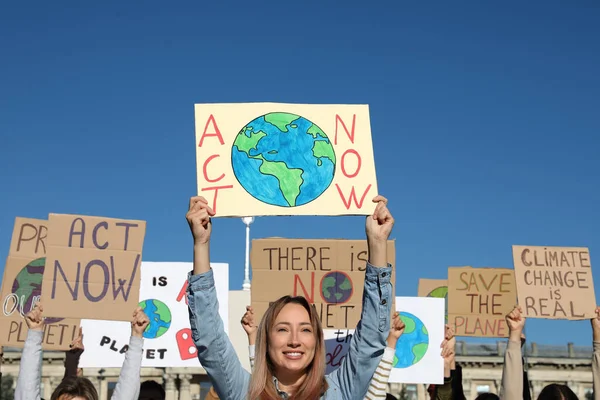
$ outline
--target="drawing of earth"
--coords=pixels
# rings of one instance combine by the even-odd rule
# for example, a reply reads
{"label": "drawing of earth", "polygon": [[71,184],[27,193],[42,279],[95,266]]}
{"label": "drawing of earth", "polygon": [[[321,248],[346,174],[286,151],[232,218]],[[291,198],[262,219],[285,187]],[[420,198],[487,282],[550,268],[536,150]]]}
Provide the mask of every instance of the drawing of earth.
{"label": "drawing of earth", "polygon": [[353,293],[353,287],[350,278],[344,273],[336,271],[328,272],[322,279],[321,284],[321,291],[323,299],[330,304],[346,303],[349,300]]}
{"label": "drawing of earth", "polygon": [[414,315],[407,312],[400,312],[400,317],[406,326],[404,331],[397,342],[393,365],[394,368],[407,368],[417,363],[423,358],[427,351],[429,342],[428,330],[420,319]]}
{"label": "drawing of earth", "polygon": [[446,324],[448,321],[448,290],[447,286],[441,286],[431,291],[427,296],[428,297],[439,298],[443,298],[445,301],[445,318]]}
{"label": "drawing of earth", "polygon": [[[27,314],[33,307],[35,298],[39,299],[41,295],[42,283],[45,264],[45,257],[31,261],[29,264],[22,268],[15,278],[10,292],[17,295],[19,300],[19,312],[23,315]],[[49,324],[61,321],[64,318],[46,318],[44,323]]]}
{"label": "drawing of earth", "polygon": [[159,300],[155,299],[148,299],[139,303],[139,305],[148,317],[150,321],[143,334],[143,338],[153,339],[161,336],[168,331],[172,321],[172,318],[170,310],[166,304]]}
{"label": "drawing of earth", "polygon": [[333,147],[327,135],[315,124],[303,117],[294,114],[279,112],[272,112],[254,119],[241,129],[232,145],[232,165],[235,176],[243,188],[253,197],[262,202],[272,205],[284,207],[294,207],[304,205],[318,198],[330,185],[334,178],[336,159]]}

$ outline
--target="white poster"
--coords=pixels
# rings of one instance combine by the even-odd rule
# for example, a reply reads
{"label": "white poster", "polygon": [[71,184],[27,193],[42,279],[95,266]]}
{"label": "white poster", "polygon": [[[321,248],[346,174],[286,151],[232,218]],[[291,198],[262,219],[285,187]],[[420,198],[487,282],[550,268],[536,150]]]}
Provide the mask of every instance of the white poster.
{"label": "white poster", "polygon": [[[396,297],[396,308],[406,326],[405,331],[397,342],[392,371],[388,382],[395,383],[410,383],[443,384],[443,360],[440,346],[444,339],[445,327],[445,300],[440,298],[412,297]],[[338,368],[348,351],[351,338],[354,330],[326,330],[324,332],[326,352],[326,374]]]}
{"label": "white poster", "polygon": [[[198,367],[197,351],[191,338],[188,308],[186,302],[187,275],[193,268],[192,262],[142,262],[140,294],[140,304],[150,319],[150,324],[144,333],[143,367]],[[79,366],[83,368],[121,367],[124,360],[124,354],[127,349],[131,332],[130,323],[125,322],[90,320],[82,320],[81,325],[83,329],[85,350],[81,357]],[[214,275],[216,289],[219,305],[219,312],[228,333],[229,264],[211,263]]]}

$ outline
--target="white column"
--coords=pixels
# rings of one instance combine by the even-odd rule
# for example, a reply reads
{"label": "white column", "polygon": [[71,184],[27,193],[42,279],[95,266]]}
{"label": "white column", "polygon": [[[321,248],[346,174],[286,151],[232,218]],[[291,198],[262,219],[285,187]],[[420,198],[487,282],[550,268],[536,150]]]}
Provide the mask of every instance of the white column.
{"label": "white column", "polygon": [[179,374],[180,383],[179,394],[179,400],[191,400],[191,393],[190,380],[192,379],[192,375],[188,374]]}
{"label": "white column", "polygon": [[42,378],[43,386],[43,397],[46,399],[50,399],[53,391],[53,389],[51,386],[50,382],[50,378],[46,377],[44,378]]}
{"label": "white column", "polygon": [[165,390],[166,394],[165,396],[165,400],[177,400],[176,395],[175,379],[175,375],[171,374],[166,374],[165,377]]}
{"label": "white column", "polygon": [[417,392],[417,400],[426,400],[427,397],[426,396],[427,393],[425,389],[425,385],[423,384],[416,384]]}

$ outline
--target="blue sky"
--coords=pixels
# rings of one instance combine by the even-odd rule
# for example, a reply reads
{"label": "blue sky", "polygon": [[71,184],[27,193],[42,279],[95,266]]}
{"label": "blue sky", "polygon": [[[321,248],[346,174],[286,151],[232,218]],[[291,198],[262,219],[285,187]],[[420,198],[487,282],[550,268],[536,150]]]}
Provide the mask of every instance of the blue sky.
{"label": "blue sky", "polygon": [[[10,2],[0,6],[0,258],[5,260],[15,216],[45,218],[49,212],[99,215],[148,220],[143,259],[151,261],[191,261],[191,238],[184,218],[189,198],[196,190],[193,103],[264,101],[300,103],[369,103],[380,194],[386,195],[397,222],[392,236],[397,240],[397,295],[416,296],[418,278],[445,278],[448,265],[512,267],[512,244],[588,246],[594,266],[600,250],[600,161],[598,157],[600,122],[600,4],[592,0],[573,3],[561,1],[517,2],[379,2],[347,1],[341,8],[330,2],[305,1],[302,7],[276,1],[240,2],[236,5],[216,2],[77,2],[25,4]],[[363,217],[262,217],[252,225],[252,237],[363,238]],[[222,219],[215,222],[212,259],[231,264],[231,289],[241,289],[244,257],[244,227],[240,219]],[[589,322],[528,321],[528,338],[543,343],[591,344]]]}

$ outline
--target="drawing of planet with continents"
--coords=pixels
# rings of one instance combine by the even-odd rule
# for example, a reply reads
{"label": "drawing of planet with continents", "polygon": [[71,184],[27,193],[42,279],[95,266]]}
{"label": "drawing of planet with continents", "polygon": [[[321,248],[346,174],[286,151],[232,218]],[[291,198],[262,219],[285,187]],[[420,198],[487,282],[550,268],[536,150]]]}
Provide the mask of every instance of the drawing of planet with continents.
{"label": "drawing of planet with continents", "polygon": [[445,321],[448,322],[448,290],[447,286],[441,286],[431,291],[427,296],[428,297],[439,298],[443,298],[445,301]]}
{"label": "drawing of planet with continents", "polygon": [[323,299],[330,304],[334,304],[345,303],[352,297],[353,291],[352,283],[347,274],[335,271],[326,274],[321,281],[321,290]]}
{"label": "drawing of planet with continents", "polygon": [[[41,293],[42,283],[45,265],[45,257],[33,260],[20,271],[15,278],[10,292],[17,296],[19,303],[19,308],[13,312],[19,312],[24,315],[33,309],[34,299],[39,299]],[[45,320],[46,324],[52,324],[60,321],[64,318],[46,318]]]}
{"label": "drawing of planet with continents", "polygon": [[327,135],[315,124],[302,116],[280,112],[272,112],[254,119],[241,129],[232,146],[232,167],[237,180],[250,195],[260,201],[274,206],[293,207],[304,205],[317,199],[330,185],[334,178],[336,159],[333,147]]}
{"label": "drawing of planet with continents", "polygon": [[172,316],[170,310],[166,304],[159,300],[155,299],[146,299],[138,304],[149,318],[149,324],[143,334],[144,338],[152,339],[160,337],[168,331],[172,321]]}
{"label": "drawing of planet with continents", "polygon": [[405,312],[400,312],[400,319],[405,323],[405,330],[397,342],[393,365],[394,368],[407,368],[417,363],[423,358],[427,351],[429,342],[428,330],[420,319],[411,313]]}

